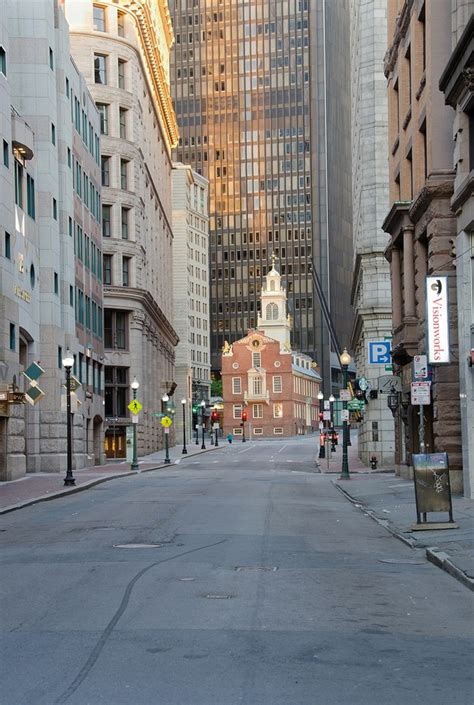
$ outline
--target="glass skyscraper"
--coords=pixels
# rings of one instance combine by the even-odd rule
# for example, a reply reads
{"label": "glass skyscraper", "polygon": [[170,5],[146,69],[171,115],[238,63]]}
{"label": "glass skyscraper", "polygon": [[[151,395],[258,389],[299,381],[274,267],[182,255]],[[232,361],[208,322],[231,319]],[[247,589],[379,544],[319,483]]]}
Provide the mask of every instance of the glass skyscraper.
{"label": "glass skyscraper", "polygon": [[350,153],[349,13],[347,0],[173,0],[170,5],[175,35],[171,71],[172,92],[181,136],[175,159],[191,165],[210,180],[210,222],[211,344],[213,369],[219,369],[219,352],[225,340],[236,340],[257,324],[259,292],[273,255],[287,288],[292,324],[292,345],[315,357],[329,380],[329,344],[313,285],[310,262],[313,257],[343,345],[349,340],[351,322],[349,301],[352,264]]}

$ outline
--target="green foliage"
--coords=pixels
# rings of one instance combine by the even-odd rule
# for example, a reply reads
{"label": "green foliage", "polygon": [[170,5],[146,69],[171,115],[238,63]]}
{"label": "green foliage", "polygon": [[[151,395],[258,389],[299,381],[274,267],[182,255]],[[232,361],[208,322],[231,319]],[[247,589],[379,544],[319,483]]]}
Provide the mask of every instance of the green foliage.
{"label": "green foliage", "polygon": [[211,382],[211,396],[216,397],[222,397],[222,380],[220,379],[213,379]]}

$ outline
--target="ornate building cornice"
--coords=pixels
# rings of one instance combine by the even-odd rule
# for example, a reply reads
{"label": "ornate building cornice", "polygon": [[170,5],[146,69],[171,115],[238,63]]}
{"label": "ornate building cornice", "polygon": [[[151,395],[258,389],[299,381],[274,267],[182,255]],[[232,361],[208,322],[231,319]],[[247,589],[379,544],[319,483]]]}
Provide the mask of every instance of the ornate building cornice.
{"label": "ornate building cornice", "polygon": [[454,172],[451,177],[442,181],[436,181],[431,184],[428,180],[420,191],[410,207],[409,212],[410,218],[413,223],[417,223],[423,214],[427,209],[433,200],[438,199],[451,199],[454,189]]}
{"label": "ornate building cornice", "polygon": [[387,79],[394,68],[398,57],[400,43],[406,35],[410,24],[411,13],[414,0],[405,0],[405,3],[401,11],[397,17],[392,42],[385,55],[384,60],[384,72]]}
{"label": "ornate building cornice", "polygon": [[120,0],[120,4],[133,16],[136,22],[143,52],[143,58],[148,70],[150,79],[156,96],[158,111],[165,132],[169,153],[177,145],[179,136],[176,118],[172,103],[169,84],[166,73],[163,67],[163,58],[160,53],[156,35],[157,28],[153,19],[152,2],[156,3],[159,9],[168,49],[172,46],[174,38],[167,0]]}
{"label": "ornate building cornice", "polygon": [[[145,311],[153,321],[159,330],[167,339],[171,345],[176,346],[179,341],[179,337],[167,318],[150,293],[141,289],[126,287],[126,288],[110,286],[104,286],[104,296],[110,297],[107,304],[110,306],[110,298],[116,298],[131,302],[137,302],[143,305]],[[135,312],[135,322],[145,326],[146,319],[141,312]]]}

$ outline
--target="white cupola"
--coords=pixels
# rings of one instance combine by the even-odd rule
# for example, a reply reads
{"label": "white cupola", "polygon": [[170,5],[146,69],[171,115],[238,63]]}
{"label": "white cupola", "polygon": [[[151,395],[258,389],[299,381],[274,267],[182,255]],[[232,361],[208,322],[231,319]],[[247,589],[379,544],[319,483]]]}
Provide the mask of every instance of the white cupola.
{"label": "white cupola", "polygon": [[290,351],[290,318],[287,314],[287,300],[286,291],[281,285],[281,277],[279,272],[275,268],[275,256],[272,254],[272,267],[266,276],[266,281],[261,290],[261,314],[258,318],[257,328],[261,330],[269,337],[280,342],[280,349]]}

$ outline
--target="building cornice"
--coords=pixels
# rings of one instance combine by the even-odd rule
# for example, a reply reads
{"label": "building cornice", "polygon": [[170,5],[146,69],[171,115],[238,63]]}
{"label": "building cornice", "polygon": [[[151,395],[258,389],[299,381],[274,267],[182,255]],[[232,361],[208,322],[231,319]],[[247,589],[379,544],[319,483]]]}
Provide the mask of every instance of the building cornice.
{"label": "building cornice", "polygon": [[474,15],[472,15],[469,20],[456,46],[453,51],[446,67],[440,79],[439,84],[440,91],[445,94],[445,102],[455,108],[462,94],[466,91],[472,95],[474,101]]}
{"label": "building cornice", "polygon": [[165,335],[171,345],[176,346],[179,341],[179,337],[167,318],[150,293],[141,289],[128,287],[124,287],[104,286],[104,297],[121,299],[124,302],[120,305],[125,305],[127,301],[141,304],[163,335]]}
{"label": "building cornice", "polygon": [[414,4],[414,0],[405,0],[405,3],[401,11],[397,17],[393,36],[392,43],[386,53],[384,60],[384,72],[387,79],[394,69],[398,57],[400,44],[407,33],[410,23],[411,12]]}
{"label": "building cornice", "polygon": [[407,221],[408,217],[409,209],[411,205],[412,201],[395,201],[391,207],[382,225],[382,229],[393,237],[397,230],[401,229],[402,225]]}
{"label": "building cornice", "polygon": [[[158,104],[158,108],[166,136],[169,154],[177,144],[179,135],[177,121],[172,103],[169,85],[163,68],[162,59],[156,39],[151,7],[152,0],[120,0],[123,7],[127,9],[134,18],[136,22],[143,52],[143,56],[152,82]],[[173,42],[173,33],[167,0],[156,0],[162,19],[168,46],[169,49]]]}
{"label": "building cornice", "polygon": [[436,199],[451,199],[454,189],[454,172],[450,171],[438,176],[433,180],[428,179],[423,187],[417,195],[409,209],[409,215],[412,223],[417,223],[432,201]]}

